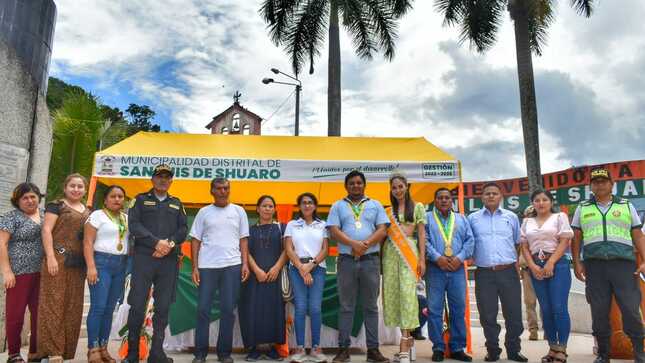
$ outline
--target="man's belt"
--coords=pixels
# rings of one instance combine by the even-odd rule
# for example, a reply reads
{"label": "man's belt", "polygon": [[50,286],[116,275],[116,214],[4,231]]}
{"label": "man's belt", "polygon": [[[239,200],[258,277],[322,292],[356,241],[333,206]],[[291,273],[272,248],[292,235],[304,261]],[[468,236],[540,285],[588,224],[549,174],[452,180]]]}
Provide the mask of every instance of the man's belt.
{"label": "man's belt", "polygon": [[481,269],[496,271],[501,271],[515,266],[515,262],[513,262],[513,263],[497,265],[486,267],[481,267],[479,266],[476,268]]}
{"label": "man's belt", "polygon": [[340,254],[340,256],[358,260],[360,261],[373,258],[378,258],[379,256],[379,252],[372,252],[374,253],[365,254],[361,255],[358,259],[355,258],[355,256],[348,254]]}
{"label": "man's belt", "polygon": [[299,258],[300,263],[305,264],[312,262],[316,261],[315,260],[314,258],[310,257],[306,257],[304,258]]}

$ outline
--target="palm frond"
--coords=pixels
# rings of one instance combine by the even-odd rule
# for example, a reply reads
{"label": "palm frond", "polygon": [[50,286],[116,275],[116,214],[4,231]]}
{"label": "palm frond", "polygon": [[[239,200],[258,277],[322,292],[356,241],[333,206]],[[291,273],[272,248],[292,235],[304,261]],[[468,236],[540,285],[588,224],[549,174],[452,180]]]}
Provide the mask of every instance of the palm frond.
{"label": "palm frond", "polygon": [[293,21],[286,29],[284,35],[284,46],[285,50],[290,56],[293,70],[296,75],[301,73],[302,67],[308,57],[311,63],[311,68],[313,68],[313,61],[314,57],[319,55],[319,50],[325,38],[325,32],[328,10],[328,0],[310,0],[294,12],[293,17]]}
{"label": "palm frond", "polygon": [[435,8],[438,12],[442,14],[444,18],[443,22],[444,26],[451,26],[462,22],[465,13],[466,5],[464,0],[435,0]]}
{"label": "palm frond", "polygon": [[412,1],[408,0],[391,0],[392,15],[397,19],[400,18],[408,12],[408,11],[412,9]]}
{"label": "palm frond", "polygon": [[594,3],[593,5],[593,0],[571,0],[571,6],[576,10],[579,15],[584,15],[585,17],[589,17],[592,15],[593,11]]}
{"label": "palm frond", "polygon": [[378,42],[380,50],[382,51],[386,59],[391,60],[393,59],[395,52],[395,42],[398,37],[397,30],[398,30],[398,26],[395,20],[395,15],[393,9],[389,4],[376,0],[365,0],[366,8],[368,12],[368,17],[372,26],[372,35]]}
{"label": "palm frond", "polygon": [[373,54],[377,49],[377,45],[373,38],[373,27],[368,16],[368,10],[366,4],[367,1],[357,0],[350,0],[339,3],[339,10],[342,17],[345,28],[351,37],[355,51],[361,59],[372,60]]}
{"label": "palm frond", "polygon": [[471,47],[474,47],[478,52],[482,52],[490,48],[495,42],[497,33],[501,20],[501,15],[504,10],[505,1],[501,0],[468,0],[465,4],[463,11],[459,40],[462,43],[468,41]]}
{"label": "palm frond", "polygon": [[71,93],[66,96],[61,107],[53,113],[54,124],[53,131],[52,159],[50,163],[48,190],[48,200],[60,196],[60,182],[68,173],[78,172],[86,176],[90,175],[94,156],[99,138],[109,121],[104,119],[100,104],[96,97],[82,93]]}
{"label": "palm frond", "polygon": [[286,37],[286,32],[289,26],[293,21],[294,13],[299,7],[302,0],[265,0],[260,7],[259,12],[263,19],[268,25],[270,37],[273,43],[279,46],[288,39]]}
{"label": "palm frond", "polygon": [[535,0],[527,3],[529,41],[531,50],[539,56],[542,55],[542,46],[546,44],[547,40],[547,30],[554,20],[553,5],[553,0]]}

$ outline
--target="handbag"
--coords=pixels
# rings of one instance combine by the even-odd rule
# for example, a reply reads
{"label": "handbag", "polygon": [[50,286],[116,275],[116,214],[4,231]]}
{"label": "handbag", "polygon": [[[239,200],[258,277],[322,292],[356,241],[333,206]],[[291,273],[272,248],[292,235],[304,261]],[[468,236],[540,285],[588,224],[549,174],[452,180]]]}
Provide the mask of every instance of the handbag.
{"label": "handbag", "polygon": [[75,254],[67,250],[63,246],[58,246],[54,249],[65,258],[63,263],[65,267],[82,269],[86,269],[86,262],[84,256],[82,255]]}
{"label": "handbag", "polygon": [[[282,268],[280,273],[281,285],[281,290],[284,303],[285,302],[288,302],[294,299],[293,293],[293,289],[290,282],[288,270],[288,261]],[[282,235],[284,234],[283,224],[278,224]]]}
{"label": "handbag", "polygon": [[282,295],[284,302],[288,302],[292,300],[293,300],[293,289],[290,282],[289,278],[288,269],[288,264],[284,265],[281,271],[281,289]]}

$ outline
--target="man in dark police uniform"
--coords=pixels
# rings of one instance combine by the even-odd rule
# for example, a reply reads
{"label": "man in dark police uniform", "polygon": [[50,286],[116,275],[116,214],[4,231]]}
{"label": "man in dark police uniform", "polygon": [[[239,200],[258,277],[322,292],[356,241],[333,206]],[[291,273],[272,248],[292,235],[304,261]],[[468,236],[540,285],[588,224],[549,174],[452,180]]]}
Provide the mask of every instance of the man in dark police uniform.
{"label": "man in dark police uniform", "polygon": [[152,178],[153,187],[150,191],[137,195],[129,210],[129,230],[134,239],[134,259],[130,293],[128,297],[130,308],[128,319],[128,354],[125,362],[139,362],[139,341],[141,328],[144,321],[149,290],[153,286],[154,309],[152,342],[148,362],[155,363],[172,363],[172,359],[167,357],[163,350],[164,333],[168,322],[169,306],[174,301],[178,268],[178,254],[187,234],[187,223],[185,211],[180,200],[168,194],[173,178],[173,171],[169,166],[162,164],[155,167]]}

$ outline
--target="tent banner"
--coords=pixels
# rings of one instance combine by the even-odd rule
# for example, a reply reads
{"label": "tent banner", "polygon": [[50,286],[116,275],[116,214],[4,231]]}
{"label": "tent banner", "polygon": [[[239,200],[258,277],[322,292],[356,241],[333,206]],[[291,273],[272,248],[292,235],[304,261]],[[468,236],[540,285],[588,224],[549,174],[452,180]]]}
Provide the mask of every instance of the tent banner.
{"label": "tent banner", "polygon": [[402,173],[411,182],[459,182],[459,168],[458,161],[435,161],[431,162],[413,161],[345,161],[233,158],[199,157],[164,156],[98,155],[95,159],[95,176],[111,178],[151,178],[154,167],[159,164],[166,164],[172,168],[176,179],[199,180],[208,180],[218,177],[224,177],[230,180],[247,181],[308,182],[343,182],[346,174],[353,170],[358,170],[364,173],[371,182],[387,182],[392,173]]}

